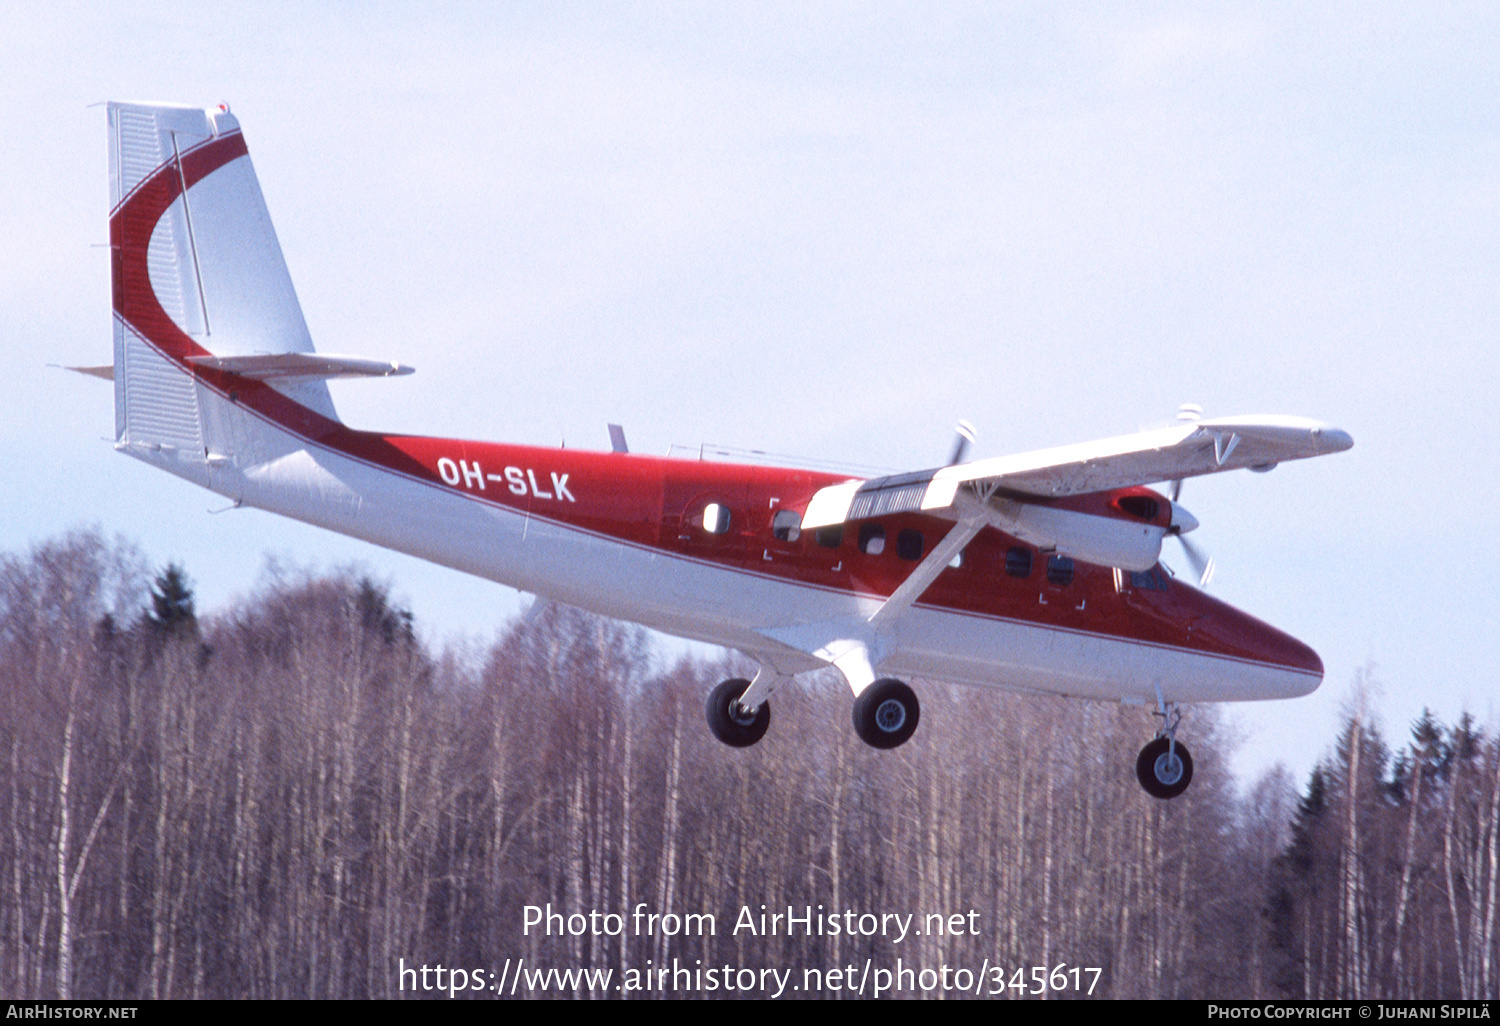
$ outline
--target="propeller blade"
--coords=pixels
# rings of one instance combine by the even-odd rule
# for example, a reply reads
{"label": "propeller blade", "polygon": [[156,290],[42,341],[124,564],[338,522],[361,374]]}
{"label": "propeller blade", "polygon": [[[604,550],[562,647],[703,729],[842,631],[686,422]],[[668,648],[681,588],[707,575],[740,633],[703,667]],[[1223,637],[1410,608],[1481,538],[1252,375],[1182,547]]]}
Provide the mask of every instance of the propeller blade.
{"label": "propeller blade", "polygon": [[[1207,587],[1213,576],[1215,568],[1214,560],[1185,537],[1187,533],[1197,529],[1200,523],[1186,508],[1174,501],[1180,492],[1180,488],[1174,488],[1174,497],[1171,522],[1167,533],[1182,545],[1186,558],[1197,575],[1200,587]],[[1173,484],[1180,485],[1180,481]]]}
{"label": "propeller blade", "polygon": [[[1179,423],[1195,423],[1202,419],[1203,409],[1200,405],[1193,403],[1184,403],[1179,406],[1176,418]],[[1183,481],[1179,478],[1172,481],[1170,498],[1175,505],[1178,501],[1181,493]]]}
{"label": "propeller blade", "polygon": [[1183,536],[1179,534],[1175,536],[1183,548],[1187,559],[1194,571],[1198,574],[1199,586],[1206,588],[1212,579],[1216,568],[1215,561],[1195,545]]}
{"label": "propeller blade", "polygon": [[957,437],[947,465],[952,466],[962,462],[971,444],[975,441],[977,433],[973,425],[965,420],[960,420],[956,427]]}

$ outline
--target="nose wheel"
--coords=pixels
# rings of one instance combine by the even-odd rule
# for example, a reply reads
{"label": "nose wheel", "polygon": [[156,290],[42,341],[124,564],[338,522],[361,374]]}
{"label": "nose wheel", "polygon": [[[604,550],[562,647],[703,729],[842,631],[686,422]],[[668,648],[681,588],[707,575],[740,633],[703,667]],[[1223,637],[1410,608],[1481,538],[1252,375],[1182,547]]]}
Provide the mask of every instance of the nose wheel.
{"label": "nose wheel", "polygon": [[769,702],[763,702],[753,710],[746,709],[738,701],[752,683],[742,678],[724,680],[712,690],[708,696],[705,709],[707,721],[716,738],[726,745],[740,748],[752,746],[764,736],[768,728],[770,719]]}
{"label": "nose wheel", "polygon": [[1141,785],[1152,797],[1165,800],[1180,796],[1188,787],[1193,777],[1193,761],[1185,745],[1168,737],[1159,737],[1146,745],[1139,754],[1136,766],[1137,777]]}
{"label": "nose wheel", "polygon": [[1175,734],[1181,719],[1181,713],[1175,702],[1166,702],[1158,687],[1157,693],[1158,705],[1157,715],[1164,721],[1157,737],[1143,748],[1137,757],[1136,770],[1139,783],[1153,797],[1164,800],[1175,798],[1185,792],[1191,782],[1193,774],[1193,761],[1186,747],[1176,740]]}
{"label": "nose wheel", "polygon": [[909,739],[917,728],[920,710],[917,697],[909,686],[898,680],[887,678],[875,681],[856,698],[853,708],[853,724],[858,735],[866,744],[879,749],[894,749]]}

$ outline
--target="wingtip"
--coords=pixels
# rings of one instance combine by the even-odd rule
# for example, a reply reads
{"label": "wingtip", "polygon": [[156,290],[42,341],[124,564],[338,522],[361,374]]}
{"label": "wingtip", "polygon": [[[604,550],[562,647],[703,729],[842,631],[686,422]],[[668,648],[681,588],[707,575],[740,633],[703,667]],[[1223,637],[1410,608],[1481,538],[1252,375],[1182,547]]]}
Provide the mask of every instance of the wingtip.
{"label": "wingtip", "polygon": [[1345,451],[1353,447],[1354,443],[1352,437],[1348,432],[1341,429],[1330,427],[1321,427],[1313,432],[1321,444],[1325,452],[1329,453]]}

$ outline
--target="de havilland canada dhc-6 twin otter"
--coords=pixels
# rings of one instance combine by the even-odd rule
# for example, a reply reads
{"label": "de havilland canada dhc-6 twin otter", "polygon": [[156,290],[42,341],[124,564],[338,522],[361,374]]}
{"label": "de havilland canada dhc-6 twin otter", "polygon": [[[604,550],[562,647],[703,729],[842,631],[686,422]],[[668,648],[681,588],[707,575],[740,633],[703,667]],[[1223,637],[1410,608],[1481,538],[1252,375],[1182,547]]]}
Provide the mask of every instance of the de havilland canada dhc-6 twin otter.
{"label": "de havilland canada dhc-6 twin otter", "polygon": [[[87,369],[114,380],[117,449],[229,498],[579,607],[741,652],[760,666],[753,680],[725,680],[707,698],[707,716],[714,734],[729,746],[751,746],[767,732],[772,691],[797,675],[833,665],[854,691],[853,720],[859,738],[878,749],[899,747],[917,728],[920,704],[903,676],[1145,704],[1157,709],[1163,727],[1136,759],[1139,781],[1153,797],[1175,798],[1192,780],[1192,759],[1176,735],[1179,702],[1279,699],[1309,694],[1323,678],[1320,657],[1298,641],[1174,578],[1158,562],[1163,541],[1198,526],[1175,499],[1186,477],[1335,453],[1353,445],[1345,431],[1294,417],[1183,418],[1175,427],[1023,454],[964,462],[962,442],[947,467],[863,480],[825,472],[631,454],[612,424],[613,452],[596,452],[388,434],[351,429],[335,413],[326,380],[409,373],[399,363],[315,353],[238,124],[227,108],[109,104],[114,350],[113,367]],[[1170,497],[1145,486],[1170,481]]]}

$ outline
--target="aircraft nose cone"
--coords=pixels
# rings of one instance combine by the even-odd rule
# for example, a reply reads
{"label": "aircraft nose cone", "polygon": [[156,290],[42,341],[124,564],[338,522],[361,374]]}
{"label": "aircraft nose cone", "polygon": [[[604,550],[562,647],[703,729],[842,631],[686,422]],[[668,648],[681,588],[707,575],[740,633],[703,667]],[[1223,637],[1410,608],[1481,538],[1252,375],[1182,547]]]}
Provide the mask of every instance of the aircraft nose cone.
{"label": "aircraft nose cone", "polygon": [[[1317,689],[1323,678],[1325,670],[1322,660],[1309,645],[1270,625],[1198,591],[1191,596],[1204,614],[1194,622],[1192,632],[1198,647],[1207,652],[1223,656],[1231,660],[1220,679],[1226,688],[1222,697],[1229,700],[1293,698],[1308,694]],[[1240,674],[1238,681],[1230,685],[1230,677]]]}
{"label": "aircraft nose cone", "polygon": [[1319,655],[1309,645],[1276,631],[1279,636],[1273,644],[1266,645],[1266,653],[1279,661],[1296,675],[1288,691],[1291,697],[1301,696],[1316,690],[1324,677],[1324,665]]}

